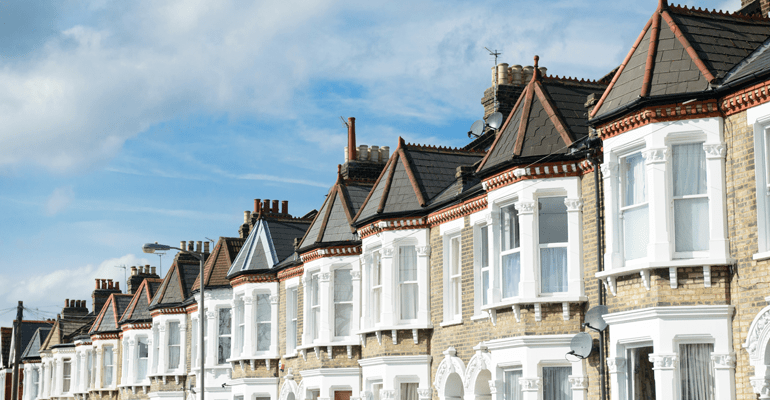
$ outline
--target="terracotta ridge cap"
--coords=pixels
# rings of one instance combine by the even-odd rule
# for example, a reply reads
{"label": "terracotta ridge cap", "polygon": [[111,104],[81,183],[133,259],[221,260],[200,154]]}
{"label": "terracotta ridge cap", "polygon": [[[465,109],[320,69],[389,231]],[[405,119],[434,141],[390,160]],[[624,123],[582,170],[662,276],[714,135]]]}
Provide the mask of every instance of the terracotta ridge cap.
{"label": "terracotta ridge cap", "polygon": [[594,84],[599,85],[606,86],[609,84],[594,80],[582,78],[579,79],[576,77],[567,76],[561,77],[558,75],[547,75],[542,78],[544,83],[581,83]]}
{"label": "terracotta ridge cap", "polygon": [[418,182],[414,174],[411,163],[407,158],[408,158],[403,148],[399,149],[401,161],[404,166],[409,180],[417,197],[417,199],[421,207],[425,207],[427,204],[420,182]]}
{"label": "terracotta ridge cap", "polygon": [[765,21],[770,22],[770,17],[759,15],[750,15],[739,13],[738,11],[732,12],[721,10],[704,8],[684,5],[676,4],[678,5],[671,5],[667,8],[672,11],[682,11],[710,16],[725,17],[733,17],[746,20]]}
{"label": "terracotta ridge cap", "polygon": [[484,150],[479,150],[465,149],[461,147],[457,147],[455,148],[447,146],[440,146],[424,144],[410,143],[405,143],[403,148],[407,150],[428,150],[449,152],[458,153],[485,154]]}

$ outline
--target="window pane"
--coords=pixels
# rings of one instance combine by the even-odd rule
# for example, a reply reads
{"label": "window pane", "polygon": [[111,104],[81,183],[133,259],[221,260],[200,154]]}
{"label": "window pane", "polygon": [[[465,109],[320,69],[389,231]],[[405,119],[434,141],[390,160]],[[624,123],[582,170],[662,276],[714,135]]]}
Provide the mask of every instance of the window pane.
{"label": "window pane", "polygon": [[271,322],[271,306],[269,296],[269,294],[257,294],[257,322]]}
{"label": "window pane", "polygon": [[350,269],[338,269],[334,271],[334,302],[353,301],[353,289],[352,278]]}
{"label": "window pane", "polygon": [[218,364],[225,364],[231,355],[231,347],[232,317],[231,308],[224,308],[219,310],[219,323],[218,325],[219,337],[217,349],[217,360]]}
{"label": "window pane", "polygon": [[259,323],[257,331],[257,351],[269,351],[271,343],[271,323]]}
{"label": "window pane", "polygon": [[708,250],[709,244],[708,198],[675,199],[675,246],[677,252]]}
{"label": "window pane", "polygon": [[519,232],[519,222],[518,213],[514,206],[512,205],[507,207],[502,208],[501,212],[502,246],[502,250],[505,251],[520,247]]}
{"label": "window pane", "polygon": [[540,248],[541,277],[541,293],[565,292],[568,290],[567,269],[567,249],[563,247],[559,248]]}
{"label": "window pane", "polygon": [[107,387],[112,385],[113,379],[112,375],[113,369],[113,350],[112,346],[105,346],[103,356],[103,387]]}
{"label": "window pane", "polygon": [[624,255],[626,260],[629,260],[646,257],[647,255],[647,246],[649,242],[649,219],[647,206],[644,206],[628,210],[623,212],[624,240]]}
{"label": "window pane", "polygon": [[488,233],[488,225],[481,228],[481,240],[480,246],[481,264],[482,268],[489,266],[489,256]]}
{"label": "window pane", "polygon": [[401,319],[417,319],[418,293],[418,288],[417,284],[402,284],[400,289],[401,293]]}
{"label": "window pane", "polygon": [[503,297],[505,298],[517,296],[520,277],[520,253],[514,253],[502,257],[502,267],[503,289]]}
{"label": "window pane", "polygon": [[350,320],[352,312],[353,306],[352,304],[335,304],[335,336],[348,336],[350,333]]}
{"label": "window pane", "polygon": [[314,306],[319,305],[319,279],[318,274],[314,274],[311,278],[311,305]]}
{"label": "window pane", "polygon": [[219,335],[229,335],[231,332],[231,308],[224,308],[219,310]]}
{"label": "window pane", "polygon": [[455,237],[450,240],[450,274],[455,275],[460,273],[460,244],[459,237]]}
{"label": "window pane", "polygon": [[543,400],[568,400],[572,398],[572,393],[569,381],[569,376],[571,372],[571,367],[543,367]]}
{"label": "window pane", "polygon": [[568,241],[568,223],[565,201],[566,197],[549,197],[538,199],[539,233],[539,244],[552,243],[563,243]]}
{"label": "window pane", "polygon": [[138,356],[137,375],[137,381],[143,381],[147,376],[147,362],[149,353],[148,348],[147,340],[143,338],[140,338],[137,343]]}
{"label": "window pane", "polygon": [[230,357],[231,347],[231,337],[220,337],[218,348],[218,364],[225,364]]}
{"label": "window pane", "polygon": [[714,383],[711,371],[712,369],[710,357],[713,350],[713,344],[684,344],[680,346],[680,362],[681,400],[712,400]]}
{"label": "window pane", "polygon": [[418,392],[417,394],[418,383],[402,383],[400,388],[401,396],[401,400],[418,400]]}
{"label": "window pane", "polygon": [[70,392],[71,372],[71,361],[66,359],[63,363],[62,376],[63,374],[63,386],[62,391],[66,393],[66,392]]}
{"label": "window pane", "polygon": [[504,381],[505,387],[504,400],[522,400],[522,394],[519,380],[522,376],[522,371],[518,370],[510,370],[504,372]]}
{"label": "window pane", "polygon": [[701,143],[677,145],[672,146],[673,158],[673,168],[674,196],[680,196],[702,194],[706,194],[706,164],[705,153]]}
{"label": "window pane", "polygon": [[640,152],[636,154],[623,159],[624,180],[624,187],[623,206],[628,206],[643,203],[647,201],[646,175],[644,160]]}
{"label": "window pane", "polygon": [[400,282],[411,281],[417,281],[416,260],[416,252],[414,246],[403,246],[399,248],[400,257],[399,268],[399,272]]}
{"label": "window pane", "polygon": [[168,369],[174,369],[178,368],[179,364],[180,356],[180,335],[179,322],[170,322],[169,327],[169,340],[168,338],[169,346],[169,354]]}
{"label": "window pane", "polygon": [[488,300],[489,278],[489,271],[482,271],[482,304],[486,305],[487,303],[488,305]]}
{"label": "window pane", "polygon": [[272,332],[271,326],[272,318],[270,298],[269,294],[264,293],[257,295],[257,351],[269,351],[271,346]]}

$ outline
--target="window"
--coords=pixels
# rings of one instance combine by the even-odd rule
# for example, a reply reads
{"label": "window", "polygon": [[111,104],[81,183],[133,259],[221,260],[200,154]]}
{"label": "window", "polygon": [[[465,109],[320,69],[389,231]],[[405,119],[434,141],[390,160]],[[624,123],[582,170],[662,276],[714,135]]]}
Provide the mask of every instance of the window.
{"label": "window", "polygon": [[218,350],[217,354],[218,356],[217,360],[218,364],[225,364],[230,357],[231,353],[232,325],[232,314],[230,308],[221,308],[218,312]]}
{"label": "window", "polygon": [[714,381],[710,356],[713,351],[713,344],[680,344],[680,374],[681,400],[713,400],[713,393]]}
{"label": "window", "polygon": [[179,368],[181,349],[180,324],[177,320],[169,323],[168,334],[168,369],[173,370]]}
{"label": "window", "polygon": [[297,344],[297,327],[298,323],[297,319],[298,295],[297,287],[287,288],[286,316],[287,320],[286,342],[287,340],[287,353],[291,354],[295,351]]}
{"label": "window", "polygon": [[565,203],[566,197],[547,197],[538,199],[540,273],[541,293],[548,293],[567,292],[567,262],[568,228],[567,212]]}
{"label": "window", "polygon": [[624,256],[626,260],[642,258],[647,257],[647,246],[649,242],[649,224],[647,190],[646,172],[644,160],[640,152],[623,158],[621,162],[622,177],[621,212],[623,235]]}
{"label": "window", "polygon": [[417,265],[417,258],[415,246],[399,246],[399,281],[400,303],[400,315],[402,320],[412,320],[417,319],[418,301]]}
{"label": "window", "polygon": [[[122,363],[123,367],[128,365],[129,355],[129,344],[127,339],[122,342],[122,352],[123,358]],[[122,379],[126,381],[128,380],[128,368],[124,367],[123,369],[122,367]]]}
{"label": "window", "polygon": [[[159,332],[157,328],[152,329],[153,339],[153,353],[152,370],[154,373],[158,373],[158,368],[160,352],[160,345]],[[128,365],[126,360],[124,365]]]}
{"label": "window", "polygon": [[694,251],[707,251],[709,244],[709,215],[708,211],[709,203],[706,187],[706,159],[702,143],[672,145],[672,167],[675,231],[675,252],[680,253],[686,253],[684,257],[692,257]]}
{"label": "window", "polygon": [[489,247],[489,226],[483,226],[480,230],[480,257],[481,279],[481,305],[487,305],[490,303],[489,298],[490,276]]}
{"label": "window", "polygon": [[237,307],[237,321],[238,325],[237,329],[237,339],[238,345],[237,354],[239,355],[243,354],[245,338],[245,305],[242,301]]}
{"label": "window", "polygon": [[39,372],[37,368],[33,368],[30,372],[30,384],[29,399],[33,399],[37,398],[39,387]]}
{"label": "window", "polygon": [[519,220],[518,213],[514,205],[510,205],[501,209],[501,262],[502,292],[503,299],[518,296],[521,267]]}
{"label": "window", "polygon": [[94,366],[93,359],[93,352],[91,351],[87,351],[87,359],[86,357],[87,367],[85,381],[86,381],[87,389],[93,388],[93,370]]}
{"label": "window", "polygon": [[137,382],[144,381],[147,377],[147,372],[148,360],[149,352],[148,341],[146,337],[140,337],[137,341]]}
{"label": "window", "polygon": [[272,321],[271,311],[270,294],[262,293],[257,295],[257,316],[256,320],[257,328],[257,351],[269,351],[271,346],[271,335],[272,331],[271,326],[271,319]]}
{"label": "window", "polygon": [[444,241],[447,247],[445,265],[445,289],[446,293],[444,305],[446,307],[445,316],[445,321],[460,321],[462,316],[461,259],[461,238],[458,232]]}
{"label": "window", "polygon": [[319,275],[320,274],[316,273],[311,275],[310,290],[310,294],[309,298],[310,302],[310,326],[311,340],[318,339],[320,334],[320,321],[321,313],[320,298]]}
{"label": "window", "polygon": [[110,387],[113,383],[113,370],[114,364],[113,355],[113,346],[109,345],[103,346],[103,366],[102,364],[103,377],[102,388]]}
{"label": "window", "polygon": [[334,295],[334,336],[350,336],[350,328],[353,306],[353,286],[351,273],[351,269],[336,269],[334,272],[334,287],[333,291]]}
{"label": "window", "polygon": [[62,378],[62,393],[69,393],[71,389],[71,379],[72,375],[71,366],[71,359],[63,359]]}
{"label": "window", "polygon": [[401,383],[400,388],[400,396],[401,400],[418,400],[418,392],[417,394],[418,383]]}
{"label": "window", "polygon": [[628,380],[627,388],[628,390],[628,398],[630,400],[655,398],[655,380],[652,362],[649,361],[649,355],[653,353],[653,346],[646,346],[648,347],[633,348],[626,350],[626,376]]}
{"label": "window", "polygon": [[382,280],[381,249],[373,252],[370,261],[369,272],[370,304],[370,317],[373,325],[381,322],[382,287]]}
{"label": "window", "polygon": [[204,322],[203,327],[203,343],[201,351],[202,351],[203,361],[204,365],[206,364],[208,357],[208,346],[207,348],[208,340],[208,332],[209,326],[208,317],[204,314],[202,317]]}
{"label": "window", "polygon": [[522,370],[505,370],[504,373],[504,400],[522,400],[523,398],[520,384],[519,380],[522,376]]}
{"label": "window", "polygon": [[380,393],[383,388],[383,384],[380,382],[372,384],[372,386],[373,400],[379,400],[380,398]]}
{"label": "window", "polygon": [[571,367],[543,367],[543,400],[568,400],[572,399],[572,395],[571,386],[569,382],[569,376],[571,372]]}
{"label": "window", "polygon": [[198,337],[198,332],[199,320],[193,320],[191,332],[191,360],[194,365],[199,365],[199,358],[197,354],[199,338]]}

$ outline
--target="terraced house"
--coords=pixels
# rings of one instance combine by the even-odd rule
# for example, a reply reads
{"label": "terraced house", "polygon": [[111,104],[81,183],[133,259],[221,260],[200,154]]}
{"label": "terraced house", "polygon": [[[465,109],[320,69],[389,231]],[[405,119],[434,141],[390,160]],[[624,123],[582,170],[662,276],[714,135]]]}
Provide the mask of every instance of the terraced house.
{"label": "terraced house", "polygon": [[[332,186],[318,208],[299,217],[290,215],[287,202],[257,199],[233,238],[221,236],[210,251],[208,242],[185,242],[163,280],[148,266],[133,269],[126,295],[113,283],[98,279],[90,311],[83,301],[68,301],[60,317],[30,334],[23,355],[23,399],[196,399],[204,392],[210,400],[458,400],[675,399],[679,400],[770,399],[770,131],[770,4],[757,0],[732,13],[650,3],[651,16],[620,66],[596,81],[549,75],[535,55],[533,66],[497,64],[482,101],[486,121],[500,111],[504,123],[487,127],[463,149],[405,142],[402,138],[392,147],[357,145],[355,118],[348,121],[348,145]],[[606,304],[604,338],[585,327],[587,310]],[[572,338],[585,331],[593,335],[594,349],[586,359],[572,356]],[[199,276],[199,256],[205,257],[204,274]],[[202,283],[206,309],[199,309]]]}

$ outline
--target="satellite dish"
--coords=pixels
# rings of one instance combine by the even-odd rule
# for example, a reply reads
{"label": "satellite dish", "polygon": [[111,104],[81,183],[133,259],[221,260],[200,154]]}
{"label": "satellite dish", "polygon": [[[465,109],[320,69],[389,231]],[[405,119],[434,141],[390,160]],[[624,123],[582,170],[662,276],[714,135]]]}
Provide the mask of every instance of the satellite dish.
{"label": "satellite dish", "polygon": [[503,115],[499,112],[495,112],[488,117],[487,122],[487,123],[491,128],[496,130],[500,128],[503,120]]}
{"label": "satellite dish", "polygon": [[472,135],[476,137],[479,137],[483,131],[483,130],[485,126],[485,122],[482,120],[476,120],[471,127],[471,129],[468,134],[469,138]]}
{"label": "satellite dish", "polygon": [[608,309],[606,305],[600,305],[591,308],[586,312],[585,317],[585,321],[584,326],[588,327],[594,330],[600,332],[607,328],[607,324],[603,317],[605,315],[608,313]]}
{"label": "satellite dish", "polygon": [[593,346],[593,339],[589,333],[582,332],[575,335],[572,339],[570,345],[571,351],[567,354],[573,354],[581,359],[585,359],[591,354]]}

